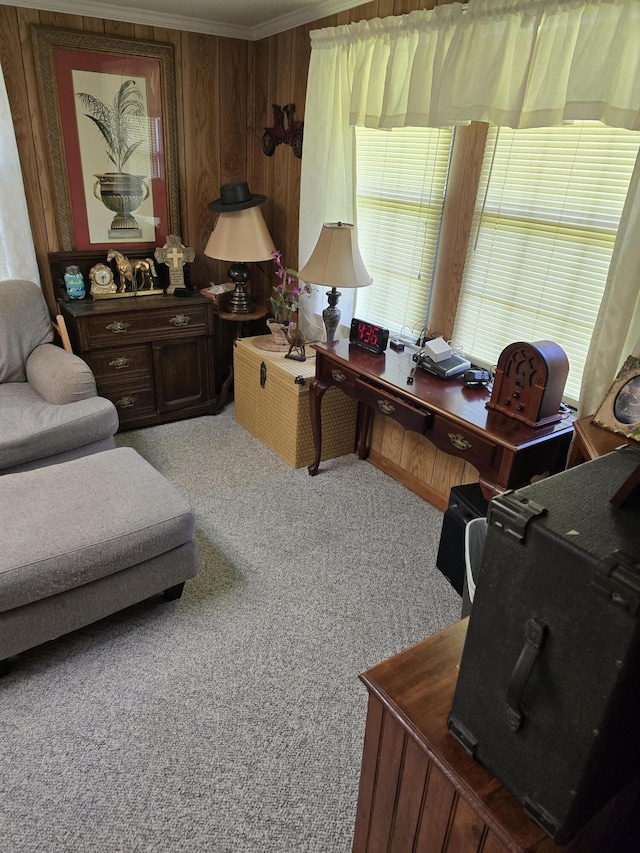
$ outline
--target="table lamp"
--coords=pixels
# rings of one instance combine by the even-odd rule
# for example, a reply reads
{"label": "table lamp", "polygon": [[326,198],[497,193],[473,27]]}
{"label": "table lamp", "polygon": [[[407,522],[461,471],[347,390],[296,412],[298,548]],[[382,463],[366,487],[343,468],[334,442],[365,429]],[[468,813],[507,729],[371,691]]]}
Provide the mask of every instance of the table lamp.
{"label": "table lamp", "polygon": [[246,288],[250,277],[248,263],[271,260],[275,247],[258,206],[267,200],[265,195],[251,194],[247,182],[239,181],[220,185],[220,197],[208,205],[209,210],[219,213],[218,218],[207,243],[204,253],[208,257],[232,262],[228,272],[229,278],[236,286],[227,298],[226,308],[232,314],[246,314],[252,311]]}
{"label": "table lamp", "polygon": [[303,281],[332,288],[327,294],[329,306],[322,312],[327,341],[333,341],[340,318],[340,311],[336,305],[341,294],[336,287],[353,288],[367,286],[372,283],[372,278],[364,266],[355,237],[355,230],[352,224],[336,222],[324,224],[315,247],[307,262],[297,274]]}

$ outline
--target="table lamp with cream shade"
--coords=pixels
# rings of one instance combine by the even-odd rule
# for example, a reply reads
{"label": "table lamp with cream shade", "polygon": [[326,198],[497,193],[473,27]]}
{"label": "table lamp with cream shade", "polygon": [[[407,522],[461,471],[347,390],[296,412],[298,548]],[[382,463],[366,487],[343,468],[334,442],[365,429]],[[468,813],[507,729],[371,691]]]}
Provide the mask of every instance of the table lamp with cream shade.
{"label": "table lamp with cream shade", "polygon": [[258,206],[266,200],[266,196],[251,193],[246,182],[238,181],[220,185],[220,198],[208,204],[209,209],[219,214],[204,251],[206,256],[220,260],[232,261],[228,274],[235,287],[227,298],[226,308],[230,313],[247,314],[252,310],[246,288],[250,277],[248,263],[272,260],[275,247]]}
{"label": "table lamp with cream shade", "polygon": [[329,306],[322,311],[327,341],[332,341],[339,323],[341,311],[336,306],[341,293],[336,288],[355,288],[371,285],[372,279],[365,267],[361,257],[355,236],[355,230],[352,224],[337,222],[324,224],[315,247],[307,262],[297,274],[298,278],[306,282],[331,288],[327,295]]}

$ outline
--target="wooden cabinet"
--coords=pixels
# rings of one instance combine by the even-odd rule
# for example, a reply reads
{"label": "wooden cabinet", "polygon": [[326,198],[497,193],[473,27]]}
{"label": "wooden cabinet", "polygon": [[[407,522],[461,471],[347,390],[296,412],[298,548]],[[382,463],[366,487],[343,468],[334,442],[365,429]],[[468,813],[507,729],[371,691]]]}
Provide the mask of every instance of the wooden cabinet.
{"label": "wooden cabinet", "polygon": [[215,409],[215,388],[213,334],[214,320],[211,302],[198,294],[187,298],[164,296],[141,297],[95,301],[59,302],[59,308],[65,319],[75,352],[85,359],[94,372],[99,393],[113,402],[118,409],[121,428],[145,426],[197,415],[213,413]]}
{"label": "wooden cabinet", "polygon": [[354,853],[524,853],[629,853],[640,849],[639,778],[595,816],[569,845],[561,848],[526,814],[521,804],[485,768],[469,756],[447,729],[447,717],[452,705],[468,618],[384,661],[360,676],[369,693],[369,697],[353,846]]}

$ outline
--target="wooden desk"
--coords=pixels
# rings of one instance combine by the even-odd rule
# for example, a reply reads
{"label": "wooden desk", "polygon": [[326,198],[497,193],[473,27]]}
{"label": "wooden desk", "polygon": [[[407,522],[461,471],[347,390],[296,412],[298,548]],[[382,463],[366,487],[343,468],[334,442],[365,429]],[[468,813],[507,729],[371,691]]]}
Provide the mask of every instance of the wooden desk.
{"label": "wooden desk", "polygon": [[593,416],[588,416],[574,422],[575,435],[569,456],[567,467],[573,467],[578,464],[598,458],[611,452],[617,447],[627,444],[638,447],[638,442],[594,424],[592,420]]}
{"label": "wooden desk", "polygon": [[638,821],[638,783],[632,784],[593,818],[567,847],[559,847],[524,811],[520,803],[485,768],[471,758],[447,729],[447,716],[451,707],[468,622],[467,618],[370,669],[360,677],[369,692],[369,698],[353,847],[354,853],[492,853],[570,853],[629,853],[640,849]]}
{"label": "wooden desk", "polygon": [[315,460],[308,470],[312,476],[318,473],[322,447],[321,398],[329,387],[338,387],[360,403],[358,453],[361,459],[367,457],[369,428],[373,410],[395,419],[406,429],[423,434],[442,451],[463,458],[478,470],[483,492],[488,499],[504,490],[528,484],[533,477],[563,471],[573,431],[571,418],[535,429],[485,407],[489,396],[486,388],[466,388],[461,379],[442,380],[420,369],[416,371],[413,384],[407,385],[407,378],[414,364],[409,351],[400,353],[390,350],[380,355],[373,355],[351,346],[346,339],[329,343],[316,344],[316,375],[310,385],[310,401]]}

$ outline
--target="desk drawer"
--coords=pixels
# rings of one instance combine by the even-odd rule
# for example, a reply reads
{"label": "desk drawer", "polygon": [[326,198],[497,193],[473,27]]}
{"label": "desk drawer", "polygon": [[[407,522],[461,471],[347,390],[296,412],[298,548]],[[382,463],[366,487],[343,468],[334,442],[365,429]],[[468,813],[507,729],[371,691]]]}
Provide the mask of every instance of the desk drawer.
{"label": "desk drawer", "polygon": [[341,387],[346,394],[350,396],[354,394],[357,380],[357,374],[335,363],[327,362],[323,358],[318,377],[318,378],[324,385]]}
{"label": "desk drawer", "polygon": [[498,448],[496,444],[450,421],[445,417],[437,417],[428,438],[444,452],[463,458],[474,466],[484,470],[494,465]]}
{"label": "desk drawer", "polygon": [[356,378],[355,385],[355,395],[357,399],[369,406],[375,411],[383,414],[396,420],[406,429],[423,434],[429,430],[433,422],[433,413],[427,409],[418,409],[386,391]]}
{"label": "desk drawer", "polygon": [[192,336],[206,334],[207,306],[193,305],[180,309],[172,308],[144,311],[140,310],[127,312],[125,309],[120,313],[91,317],[88,322],[88,330],[91,348],[119,345],[123,342],[140,342],[167,337],[173,338],[181,334]]}

